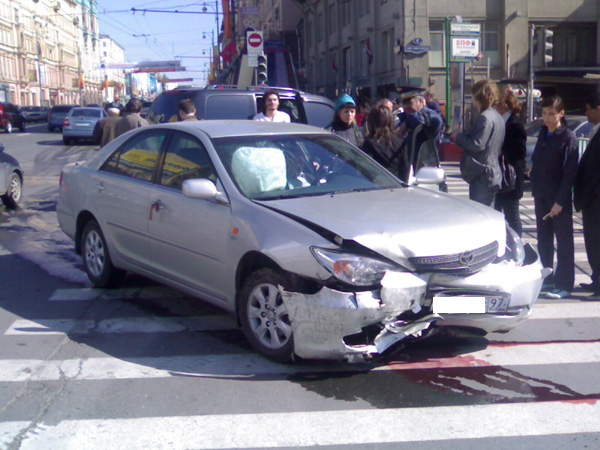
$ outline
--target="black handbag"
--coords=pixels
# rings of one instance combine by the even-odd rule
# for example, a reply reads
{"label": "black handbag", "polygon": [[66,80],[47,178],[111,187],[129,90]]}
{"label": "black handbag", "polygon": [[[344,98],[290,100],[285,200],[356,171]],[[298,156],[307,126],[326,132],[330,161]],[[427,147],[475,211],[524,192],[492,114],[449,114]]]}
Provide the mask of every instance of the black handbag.
{"label": "black handbag", "polygon": [[512,191],[515,189],[516,185],[517,176],[515,168],[508,162],[504,155],[500,155],[499,161],[502,177],[501,187],[497,193],[507,193]]}

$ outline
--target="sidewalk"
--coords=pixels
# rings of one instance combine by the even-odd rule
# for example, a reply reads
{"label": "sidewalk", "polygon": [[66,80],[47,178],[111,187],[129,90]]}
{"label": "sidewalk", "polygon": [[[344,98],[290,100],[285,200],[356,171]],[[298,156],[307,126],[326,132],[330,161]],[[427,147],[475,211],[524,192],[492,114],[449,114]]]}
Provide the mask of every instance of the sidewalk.
{"label": "sidewalk", "polygon": [[[582,222],[582,218],[580,213],[574,213],[573,217],[574,227],[575,261],[575,287],[572,296],[568,298],[579,299],[586,296],[590,293],[582,291],[579,287],[579,282],[589,283],[591,272],[585,249],[584,242]],[[525,190],[524,195],[520,202],[520,212],[523,225],[523,234],[522,238],[524,243],[529,243],[537,249],[536,222],[534,208],[534,201],[529,188],[528,181],[525,186]],[[449,194],[465,198],[468,198],[468,184],[461,179],[458,162],[443,162],[442,165],[446,173]]]}

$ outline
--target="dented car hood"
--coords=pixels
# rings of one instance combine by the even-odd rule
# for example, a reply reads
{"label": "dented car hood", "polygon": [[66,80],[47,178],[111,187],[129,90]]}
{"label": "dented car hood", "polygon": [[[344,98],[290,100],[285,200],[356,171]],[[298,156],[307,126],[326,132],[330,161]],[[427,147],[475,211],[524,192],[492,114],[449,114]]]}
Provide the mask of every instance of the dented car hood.
{"label": "dented car hood", "polygon": [[475,202],[419,188],[402,188],[398,189],[342,193],[319,196],[258,202],[284,214],[294,216],[322,227],[338,235],[345,240],[352,240],[397,262],[413,256],[431,256],[457,253],[478,248],[494,241],[498,242],[499,256],[504,253],[506,234],[504,216],[493,209]]}

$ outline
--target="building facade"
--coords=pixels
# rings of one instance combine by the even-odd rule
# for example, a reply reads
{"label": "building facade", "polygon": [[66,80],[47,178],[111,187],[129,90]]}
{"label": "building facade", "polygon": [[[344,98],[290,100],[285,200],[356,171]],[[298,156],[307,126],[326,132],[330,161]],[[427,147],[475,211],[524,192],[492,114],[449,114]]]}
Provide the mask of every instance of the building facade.
{"label": "building facade", "polygon": [[113,102],[121,100],[124,96],[125,78],[125,71],[122,69],[107,69],[106,66],[112,64],[123,63],[125,60],[125,51],[119,44],[107,35],[100,34],[100,62],[103,73],[104,81],[103,102]]}
{"label": "building facade", "polygon": [[[534,24],[538,49],[543,40],[542,32],[549,30],[553,33],[551,62],[545,62],[542,50],[535,54],[536,85],[545,93],[559,93],[568,102],[580,101],[581,95],[598,90],[597,80],[591,80],[586,75],[600,72],[600,2],[593,0],[554,1],[550,0],[421,0],[417,1],[397,0],[295,0],[303,11],[303,66],[299,68],[306,73],[307,89],[333,98],[345,91],[360,97],[395,96],[395,86],[412,85],[432,90],[438,99],[446,100],[446,78],[450,81],[449,97],[452,102],[458,100],[460,72],[464,66],[464,91],[469,92],[473,83],[488,76],[495,80],[511,80],[517,83],[526,83],[529,71],[530,26]],[[464,64],[448,63],[449,76],[446,75],[447,54],[446,20],[480,24],[480,57]]]}
{"label": "building facade", "polygon": [[102,73],[99,69],[99,33],[95,0],[0,0],[0,101],[7,101],[20,105],[36,105],[49,106],[57,104],[82,104],[99,103],[102,98]]}

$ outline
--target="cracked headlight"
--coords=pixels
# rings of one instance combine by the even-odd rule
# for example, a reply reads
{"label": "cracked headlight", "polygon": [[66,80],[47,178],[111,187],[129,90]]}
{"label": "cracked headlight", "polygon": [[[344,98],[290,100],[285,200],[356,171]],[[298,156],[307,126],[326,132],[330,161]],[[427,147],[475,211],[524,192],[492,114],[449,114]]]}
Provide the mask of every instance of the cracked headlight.
{"label": "cracked headlight", "polygon": [[507,232],[506,241],[507,253],[507,257],[515,261],[518,267],[523,264],[525,257],[525,250],[521,239],[515,231],[509,226],[506,227]]}
{"label": "cracked headlight", "polygon": [[386,271],[391,270],[399,271],[399,267],[383,261],[376,259],[351,253],[340,252],[334,250],[312,247],[311,250],[313,254],[318,261],[322,265],[338,279],[346,283],[356,286],[371,286],[380,282]]}

